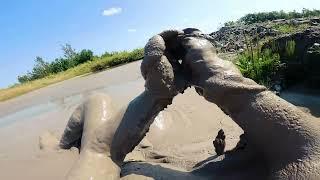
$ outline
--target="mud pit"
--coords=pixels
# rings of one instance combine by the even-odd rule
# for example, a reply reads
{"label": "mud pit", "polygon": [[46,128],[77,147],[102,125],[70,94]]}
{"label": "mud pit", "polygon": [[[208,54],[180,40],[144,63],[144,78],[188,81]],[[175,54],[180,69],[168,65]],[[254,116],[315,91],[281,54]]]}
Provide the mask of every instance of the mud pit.
{"label": "mud pit", "polygon": [[[227,150],[232,148],[238,141],[237,137],[243,132],[214,104],[207,105],[200,96],[195,95],[194,90],[187,89],[183,95],[179,95],[174,99],[173,104],[167,107],[171,103],[170,96],[175,96],[179,88],[179,83],[173,79],[176,75],[169,67],[161,53],[157,53],[158,50],[163,51],[163,46],[155,47],[155,54],[146,54],[152,58],[160,56],[161,60],[156,69],[164,81],[157,81],[152,75],[150,80],[142,73],[146,81],[146,91],[133,100],[125,110],[130,112],[128,117],[118,118],[114,112],[118,112],[116,100],[114,111],[109,98],[102,96],[93,96],[84,103],[83,109],[76,110],[68,124],[60,145],[70,140],[68,132],[74,130],[80,130],[81,149],[79,159],[73,163],[73,168],[69,171],[68,179],[75,179],[103,179],[110,177],[117,180],[120,172],[123,179],[221,179],[250,179],[269,176],[274,178],[291,177],[302,179],[306,176],[317,177],[318,147],[318,130],[314,129],[312,125],[319,124],[295,107],[285,102],[252,81],[244,78],[232,67],[211,53],[211,46],[205,42],[198,43],[198,39],[191,39],[189,46],[209,48],[194,52],[188,61],[193,62],[192,57],[198,53],[204,58],[200,62],[204,65],[195,68],[206,68],[205,71],[199,71],[208,81],[200,78],[191,80],[203,89],[196,89],[209,101],[217,103],[219,107],[232,116],[234,121],[246,130],[246,135],[248,139],[248,148],[238,152],[231,152],[219,157],[209,153],[212,148],[212,141],[216,134],[210,133],[222,128],[226,133]],[[46,137],[40,139],[40,146],[43,150],[42,155],[49,157],[55,157],[51,154],[77,153],[77,149],[65,150],[60,150],[53,145],[61,139],[47,132]],[[157,115],[146,137],[122,163],[122,159],[144,136],[153,115]],[[84,123],[80,129],[74,128],[74,122]],[[122,120],[119,126],[114,126],[113,120]],[[108,122],[106,126],[99,124],[99,120]],[[179,105],[179,97],[185,102]],[[222,96],[227,91],[231,96]],[[295,174],[287,174],[293,170]],[[270,141],[274,142],[275,146],[271,145]],[[199,104],[192,104],[200,100]],[[215,61],[206,61],[211,58]],[[71,141],[78,142],[77,138]],[[216,77],[211,75],[219,73]],[[308,173],[311,168],[312,174]],[[67,136],[67,141],[63,140]],[[115,155],[111,153],[120,153]]]}
{"label": "mud pit", "polygon": [[[9,114],[2,114],[0,122],[7,122],[2,125],[0,133],[0,169],[0,179],[24,180],[63,180],[79,156],[76,150],[54,152],[39,150],[39,136],[48,130],[53,131],[57,135],[62,134],[69,117],[76,107],[80,103],[92,93],[106,93],[113,97],[114,102],[121,106],[137,96],[143,89],[144,81],[139,74],[140,61],[107,71],[81,78],[70,80],[20,97],[8,102],[0,104],[1,112],[9,111],[12,107],[21,109]],[[158,118],[154,122],[147,136],[152,142],[153,148],[148,147],[152,143],[142,143],[131,153],[127,157],[125,161],[129,162],[122,170],[123,179],[136,177],[141,179],[146,178],[161,179],[174,179],[178,178],[182,179],[193,178],[200,179],[199,176],[205,179],[214,179],[209,176],[220,176],[212,173],[209,166],[191,175],[188,170],[193,166],[200,166],[208,161],[218,161],[222,158],[216,158],[212,143],[220,128],[224,129],[226,136],[227,151],[235,146],[242,131],[238,126],[215,105],[208,102],[190,89],[183,94],[177,96],[162,117],[167,117],[179,124],[180,132],[169,130],[170,136],[165,134],[158,138],[156,134],[163,132],[164,126]],[[232,172],[235,177],[245,176],[246,172]],[[122,79],[121,83],[110,81],[110,76]],[[67,92],[58,90],[63,88],[71,89]],[[225,175],[221,177],[215,179],[228,179]],[[124,72],[130,72],[131,76],[127,76]],[[249,166],[247,176],[252,171]],[[89,84],[85,88],[80,84]],[[191,135],[192,131],[192,138],[183,138]],[[193,128],[194,124],[201,127]],[[260,164],[252,162],[253,166]],[[141,148],[141,144],[148,148]],[[179,138],[183,140],[182,144]]]}
{"label": "mud pit", "polygon": [[[63,180],[78,158],[78,150],[57,151],[39,150],[39,137],[45,134],[48,130],[57,136],[61,135],[71,114],[78,105],[92,93],[103,93],[111,95],[117,106],[122,106],[138,95],[144,88],[144,81],[140,74],[140,61],[120,67],[85,77],[69,80],[51,87],[44,88],[0,105],[2,115],[0,119],[3,123],[0,129],[0,140],[4,143],[0,143],[0,179],[24,180]],[[155,179],[178,178],[182,179],[195,177],[188,172],[194,165],[215,155],[212,143],[220,128],[225,129],[227,145],[226,149],[230,149],[235,146],[242,131],[238,126],[215,105],[208,102],[198,95],[194,90],[190,89],[175,98],[174,103],[159,116],[152,125],[147,136],[150,144],[145,143],[143,148],[139,145],[134,151],[127,156],[126,161],[130,162],[123,168],[122,173],[124,179],[135,176],[142,178],[150,177]],[[107,77],[117,77],[116,81]],[[13,107],[17,108],[12,113]],[[85,88],[82,84],[88,84]],[[168,122],[164,123],[165,118]]]}
{"label": "mud pit", "polygon": [[[218,157],[214,151],[212,142],[218,132],[222,127],[226,132],[226,150],[232,150],[239,140],[239,136],[244,132],[238,126],[215,105],[206,101],[195,93],[195,90],[190,88],[183,94],[177,96],[172,103],[156,117],[154,123],[151,125],[150,130],[140,144],[130,153],[126,157],[124,164],[121,168],[121,179],[149,178],[160,179],[209,179],[222,177],[227,178],[241,177],[246,178],[251,177],[255,177],[257,174],[251,172],[253,167],[257,166],[257,164],[251,164],[245,165],[246,157],[250,161],[250,156],[237,157],[240,159],[232,159],[233,166],[229,162],[228,168],[225,163],[220,161],[230,158],[228,155]],[[60,139],[49,134],[44,136],[41,144],[45,147],[50,147]],[[242,166],[241,172],[234,169],[240,162]],[[75,152],[75,149],[70,150]],[[62,151],[69,152],[64,150],[59,150]]]}
{"label": "mud pit", "polygon": [[[245,131],[245,139],[249,142],[244,151],[231,151],[227,153],[222,161],[209,163],[192,172],[200,172],[207,168],[213,174],[219,177],[234,177],[234,173],[246,174],[248,168],[245,164],[251,167],[256,163],[255,170],[251,171],[249,176],[244,178],[263,177],[270,179],[316,179],[320,176],[319,171],[320,131],[316,128],[320,123],[293,105],[285,101],[252,80],[243,77],[238,69],[230,62],[220,59],[216,54],[213,46],[198,29],[189,28],[182,31],[169,30],[154,36],[146,43],[144,58],[141,65],[141,73],[145,80],[145,90],[133,100],[121,111],[113,107],[111,99],[104,95],[93,96],[86,101],[74,112],[69,121],[60,142],[60,148],[68,148],[72,145],[77,146],[81,140],[80,156],[78,161],[71,170],[68,176],[68,180],[83,179],[118,179],[126,155],[131,152],[145,136],[150,126],[157,116],[172,103],[173,97],[184,92],[186,87],[194,86],[197,92],[208,101],[215,104],[227,114]],[[157,159],[164,158],[163,154],[151,157]],[[98,167],[107,167],[102,170]]]}

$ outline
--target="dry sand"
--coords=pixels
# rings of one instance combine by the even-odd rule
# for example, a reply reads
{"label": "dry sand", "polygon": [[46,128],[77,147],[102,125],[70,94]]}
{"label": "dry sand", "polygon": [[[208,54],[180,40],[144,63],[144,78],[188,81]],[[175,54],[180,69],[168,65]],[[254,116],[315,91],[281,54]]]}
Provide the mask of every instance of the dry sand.
{"label": "dry sand", "polygon": [[[79,103],[92,93],[101,92],[109,94],[118,105],[124,105],[144,90],[143,82],[139,68],[141,61],[139,61],[110,70],[88,76],[71,79],[24,95],[8,101],[0,103],[0,179],[20,180],[24,179],[29,180],[56,180],[63,179],[79,155],[76,149],[56,151],[40,150],[39,145],[39,137],[49,130],[57,135],[61,134],[72,112]],[[218,162],[220,157],[216,158],[212,143],[220,128],[224,129],[226,136],[227,149],[232,149],[236,144],[242,131],[236,124],[215,105],[207,102],[195,93],[193,89],[189,89],[183,94],[176,97],[171,105],[159,114],[152,125],[149,132],[143,141],[126,159],[127,163],[122,170],[123,179],[145,179],[149,178],[158,179],[210,179],[214,176],[207,174],[206,168],[202,168],[203,171],[196,171],[190,172],[197,163],[210,159]],[[232,176],[237,177],[236,173]]]}

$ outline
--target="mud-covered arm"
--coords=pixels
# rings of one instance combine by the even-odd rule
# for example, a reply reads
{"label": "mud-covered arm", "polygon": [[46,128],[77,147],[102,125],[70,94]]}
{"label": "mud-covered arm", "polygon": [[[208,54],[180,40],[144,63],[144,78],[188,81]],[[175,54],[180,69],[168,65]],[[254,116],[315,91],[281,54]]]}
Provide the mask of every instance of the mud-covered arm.
{"label": "mud-covered arm", "polygon": [[252,144],[267,162],[269,166],[273,179],[299,179],[298,176],[302,177],[316,174],[319,167],[318,163],[320,155],[320,132],[318,127],[320,127],[320,122],[303,112],[293,105],[277,96],[268,90],[263,86],[259,85],[252,80],[243,77],[239,71],[231,62],[223,60],[217,57],[214,48],[206,39],[192,32],[182,38],[182,43],[186,49],[187,53],[183,60],[186,68],[191,76],[191,82],[196,88],[198,93],[211,102],[216,104],[238,124],[247,133],[248,143]]}
{"label": "mud-covered arm", "polygon": [[134,149],[144,137],[148,131],[150,126],[153,122],[158,113],[168,106],[172,102],[172,98],[166,99],[155,98],[149,91],[144,91],[129,104],[125,112],[121,122],[114,136],[111,148],[111,155],[113,160],[118,164],[122,163],[126,155]]}
{"label": "mud-covered arm", "polygon": [[[270,179],[313,179],[312,177],[320,178],[319,171],[320,167],[318,163],[320,158],[320,122],[311,116],[303,112],[295,106],[282,99],[270,91],[264,91],[258,92],[255,90],[249,90],[247,91],[241,91],[237,92],[233,91],[229,94],[225,94],[219,101],[215,101],[246,133],[248,142],[261,156],[268,166]],[[214,92],[219,88],[215,82],[207,88],[207,92]],[[214,95],[206,92],[206,99],[214,99],[217,97],[209,98]]]}
{"label": "mud-covered arm", "polygon": [[173,97],[185,90],[186,83],[182,74],[182,67],[178,65],[177,53],[179,53],[176,40],[180,32],[175,30],[168,30],[152,37],[145,46],[144,59],[141,64],[141,71],[142,75],[145,80],[145,91],[133,100],[129,104],[119,125],[113,139],[111,150],[113,160],[119,164],[121,164],[124,159],[126,154],[132,151],[137,144],[142,140],[157,114],[170,104],[172,103]]}
{"label": "mud-covered arm", "polygon": [[220,59],[217,55],[215,49],[211,43],[205,38],[199,35],[200,31],[193,30],[196,32],[186,30],[186,34],[180,36],[180,41],[185,49],[186,54],[183,58],[183,64],[185,71],[190,77],[190,84],[194,86],[199,94],[205,97],[207,100],[216,104],[228,113],[227,111],[231,110],[230,108],[230,104],[228,103],[227,107],[224,107],[224,103],[228,98],[232,99],[232,95],[240,94],[253,93],[257,93],[267,90],[264,86],[259,85],[252,80],[247,78],[243,77],[240,72],[235,65],[231,62]]}

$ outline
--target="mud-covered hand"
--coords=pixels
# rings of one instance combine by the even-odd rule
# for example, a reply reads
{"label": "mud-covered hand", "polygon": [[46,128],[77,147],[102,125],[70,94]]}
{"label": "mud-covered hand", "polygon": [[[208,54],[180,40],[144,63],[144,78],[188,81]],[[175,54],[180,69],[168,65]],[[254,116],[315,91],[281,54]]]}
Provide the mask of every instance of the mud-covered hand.
{"label": "mud-covered hand", "polygon": [[180,92],[184,91],[186,84],[184,78],[182,74],[182,67],[178,61],[182,54],[183,54],[181,44],[178,44],[177,37],[183,33],[182,31],[174,30],[168,30],[152,37],[147,43],[144,50],[144,58],[141,64],[141,73],[145,80],[145,87],[151,94],[157,98],[172,98]]}

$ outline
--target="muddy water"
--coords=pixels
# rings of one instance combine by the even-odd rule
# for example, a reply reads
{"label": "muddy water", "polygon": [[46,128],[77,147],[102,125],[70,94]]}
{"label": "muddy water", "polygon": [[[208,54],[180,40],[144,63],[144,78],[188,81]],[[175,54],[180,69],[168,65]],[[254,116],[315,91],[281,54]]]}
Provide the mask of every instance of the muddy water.
{"label": "muddy water", "polygon": [[[120,84],[138,80],[141,79],[141,88],[143,88],[142,80],[140,73],[140,66],[141,60],[136,62],[132,63],[102,72],[80,77],[75,78],[58,83],[35,91],[29,93],[18,97],[4,102],[0,102],[0,117],[8,115],[35,105],[44,104],[53,101],[70,97],[81,94],[85,96],[93,91],[103,89],[111,86],[115,86]],[[127,87],[129,93],[131,87]]]}
{"label": "muddy water", "polygon": [[10,155],[10,154],[17,155],[11,150],[27,142],[31,137],[33,146],[26,146],[32,148],[27,151],[23,151],[33,154],[37,148],[37,144],[38,136],[47,129],[55,132],[60,135],[69,117],[73,110],[91,94],[97,92],[109,94],[113,99],[115,104],[119,106],[123,106],[140,93],[143,89],[143,79],[138,79],[108,86],[99,88],[84,92],[50,100],[44,103],[27,106],[15,112],[6,114],[0,117],[0,140],[5,141],[12,139],[6,143],[0,144],[0,158],[5,156],[5,154]]}
{"label": "muddy water", "polygon": [[138,94],[143,91],[143,79],[142,78],[136,80],[108,86],[92,90],[93,91],[82,93],[76,94],[69,96],[48,101],[49,102],[29,106],[21,109],[15,112],[10,113],[3,115],[0,119],[0,128],[12,125],[12,124],[26,120],[30,120],[34,119],[39,116],[52,112],[70,108],[75,106],[79,104],[84,101],[87,96],[93,93],[98,93],[96,92],[104,93],[110,95],[114,99],[115,103],[122,105],[129,101]]}

